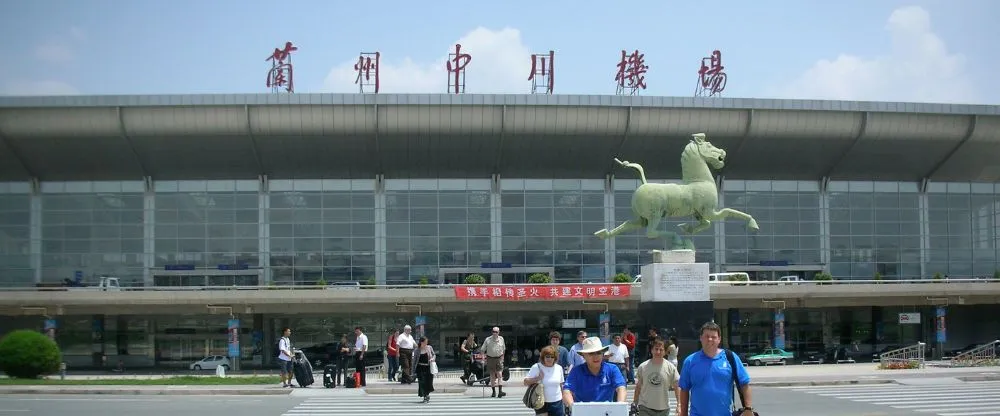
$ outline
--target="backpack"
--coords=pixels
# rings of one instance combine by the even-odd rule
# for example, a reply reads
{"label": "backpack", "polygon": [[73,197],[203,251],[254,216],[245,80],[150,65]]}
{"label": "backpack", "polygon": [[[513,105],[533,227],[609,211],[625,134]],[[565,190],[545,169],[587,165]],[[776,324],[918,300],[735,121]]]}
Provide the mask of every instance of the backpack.
{"label": "backpack", "polygon": [[[529,409],[538,410],[545,406],[544,388],[541,383],[534,383],[526,389],[526,391],[522,399],[523,404]],[[539,367],[539,372],[544,375],[540,366]]]}

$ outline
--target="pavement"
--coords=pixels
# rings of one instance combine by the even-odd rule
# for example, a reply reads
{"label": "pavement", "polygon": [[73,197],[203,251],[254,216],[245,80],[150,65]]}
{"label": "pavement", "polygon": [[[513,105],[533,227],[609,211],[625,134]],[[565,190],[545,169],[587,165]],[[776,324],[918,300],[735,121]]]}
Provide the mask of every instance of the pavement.
{"label": "pavement", "polygon": [[[788,387],[901,384],[920,379],[952,379],[962,382],[989,381],[1000,381],[1000,367],[955,368],[931,363],[925,368],[906,370],[880,370],[875,363],[859,363],[855,364],[817,364],[757,367],[746,367],[756,387]],[[416,395],[416,384],[407,385],[381,380],[370,379],[367,387],[360,389],[326,389],[322,387],[322,373],[316,373],[316,383],[308,388],[283,388],[278,385],[256,385],[194,386],[174,385],[168,386],[128,385],[76,386],[63,385],[0,386],[0,394],[43,394],[162,395],[205,396],[265,395],[303,397],[325,397],[367,395]],[[489,396],[489,388],[464,386],[458,379],[460,372],[444,371],[436,377],[435,385],[438,394],[462,394],[472,397]],[[141,379],[174,377],[178,374],[154,374],[132,375],[111,374],[107,375],[69,375],[66,379],[117,379],[128,378]],[[515,371],[505,390],[509,397],[519,397],[525,389],[520,384],[521,373]]]}

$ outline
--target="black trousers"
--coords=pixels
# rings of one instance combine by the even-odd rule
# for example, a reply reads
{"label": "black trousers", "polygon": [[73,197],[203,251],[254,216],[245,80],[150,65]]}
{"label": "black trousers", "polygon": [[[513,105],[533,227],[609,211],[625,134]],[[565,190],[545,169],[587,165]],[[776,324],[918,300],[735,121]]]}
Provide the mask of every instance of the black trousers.
{"label": "black trousers", "polygon": [[355,359],[356,371],[360,374],[360,378],[361,386],[366,386],[366,381],[365,362],[363,358],[364,353],[360,352],[355,352]]}
{"label": "black trousers", "polygon": [[411,383],[413,380],[413,349],[406,349],[400,348],[399,352],[400,366],[402,371],[403,377],[401,381],[407,383]]}

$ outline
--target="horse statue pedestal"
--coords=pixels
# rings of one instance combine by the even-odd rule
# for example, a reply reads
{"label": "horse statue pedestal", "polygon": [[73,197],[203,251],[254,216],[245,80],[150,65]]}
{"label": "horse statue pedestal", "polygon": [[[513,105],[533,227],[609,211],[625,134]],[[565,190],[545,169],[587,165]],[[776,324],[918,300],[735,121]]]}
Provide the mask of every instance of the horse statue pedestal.
{"label": "horse statue pedestal", "polygon": [[698,341],[700,337],[700,326],[714,320],[714,305],[710,298],[709,263],[696,263],[694,250],[653,250],[654,262],[641,267],[641,293],[638,311],[640,317],[649,327],[656,328],[661,337],[676,336],[680,343],[679,348],[682,355],[677,358],[681,362],[689,354],[698,350]]}

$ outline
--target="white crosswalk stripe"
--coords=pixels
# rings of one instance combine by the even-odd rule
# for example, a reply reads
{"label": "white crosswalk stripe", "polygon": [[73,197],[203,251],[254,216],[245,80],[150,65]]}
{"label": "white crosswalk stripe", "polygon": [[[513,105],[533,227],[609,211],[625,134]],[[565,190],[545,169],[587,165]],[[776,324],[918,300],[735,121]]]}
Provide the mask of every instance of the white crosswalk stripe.
{"label": "white crosswalk stripe", "polygon": [[[448,393],[432,395],[429,403],[419,403],[422,399],[414,394],[384,394],[344,397],[310,397],[281,416],[336,416],[355,415],[376,416],[423,415],[447,416],[454,415],[496,416],[503,415],[531,415],[535,413],[521,403],[521,394],[510,394],[502,399]],[[672,394],[670,396],[671,414],[675,414],[676,404]],[[631,389],[627,397],[630,403],[632,399]]]}
{"label": "white crosswalk stripe", "polygon": [[868,385],[785,387],[785,389],[822,396],[876,405],[881,405],[918,414],[944,416],[975,416],[1000,415],[1000,382],[966,382],[964,383],[954,383],[907,385],[890,384]]}

